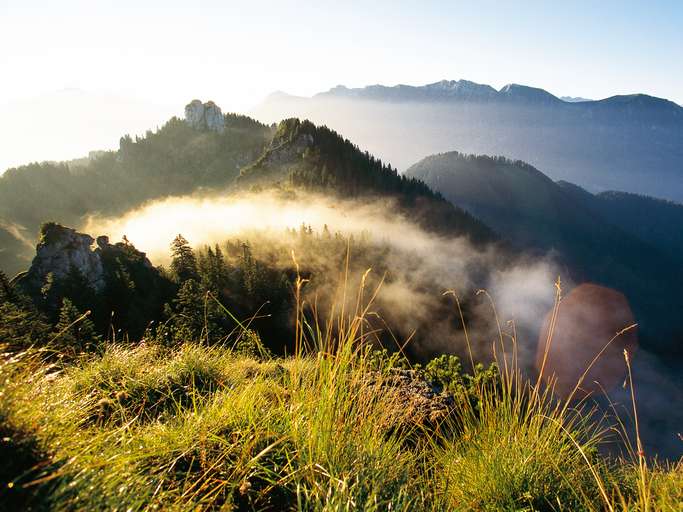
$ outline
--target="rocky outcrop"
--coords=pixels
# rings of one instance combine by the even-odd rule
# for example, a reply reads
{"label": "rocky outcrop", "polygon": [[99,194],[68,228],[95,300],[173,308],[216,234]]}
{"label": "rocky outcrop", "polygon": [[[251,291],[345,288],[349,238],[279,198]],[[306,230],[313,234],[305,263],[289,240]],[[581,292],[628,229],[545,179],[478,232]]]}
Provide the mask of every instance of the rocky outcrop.
{"label": "rocky outcrop", "polygon": [[75,273],[95,292],[102,292],[106,284],[106,268],[105,259],[115,253],[119,253],[125,248],[143,262],[146,267],[152,268],[152,264],[143,253],[139,252],[126,242],[111,245],[107,236],[98,237],[94,248],[95,239],[87,234],[80,233],[75,230],[56,223],[47,223],[42,226],[40,240],[36,247],[36,254],[28,271],[17,279],[17,284],[32,296],[38,295],[48,283],[63,280]]}
{"label": "rocky outcrop", "polygon": [[204,103],[196,99],[185,106],[185,121],[193,128],[199,130],[207,130],[222,133],[225,127],[225,119],[220,107],[211,101]]}
{"label": "rocky outcrop", "polygon": [[56,321],[65,299],[69,299],[80,312],[90,311],[92,320],[99,332],[103,333],[114,326],[129,334],[130,339],[140,339],[149,325],[150,319],[160,318],[165,304],[171,301],[175,293],[174,285],[158,268],[154,267],[144,253],[136,249],[124,236],[122,241],[111,244],[105,235],[95,238],[55,223],[47,223],[42,226],[40,240],[36,248],[36,254],[29,269],[12,280],[12,284],[32,301],[34,305],[52,321]]}
{"label": "rocky outcrop", "polygon": [[316,128],[308,121],[301,121],[297,119],[288,119],[281,122],[269,146],[261,157],[253,164],[242,171],[237,182],[239,186],[247,187],[255,184],[264,185],[285,179],[289,172],[301,164],[303,156],[307,149],[314,147],[316,142],[314,135],[310,133]]}
{"label": "rocky outcrop", "polygon": [[306,149],[314,145],[314,137],[308,133],[299,133],[291,140],[274,138],[269,148],[265,154],[262,162],[264,165],[275,166],[291,164],[298,164],[302,155]]}
{"label": "rocky outcrop", "polygon": [[281,122],[267,149],[258,161],[243,171],[240,180],[243,184],[256,180],[268,181],[273,178],[280,178],[288,172],[290,168],[295,167],[301,163],[301,157],[307,149],[315,145],[315,139],[311,133],[313,126],[310,122],[296,119],[287,119]]}
{"label": "rocky outcrop", "polygon": [[36,248],[36,254],[30,268],[22,281],[22,286],[31,290],[40,289],[51,274],[53,280],[65,279],[74,270],[78,271],[90,286],[96,291],[101,291],[105,285],[104,276],[104,271],[100,255],[93,250],[92,246],[95,240],[89,235],[78,232],[74,229],[68,228],[55,223],[46,223],[41,230],[41,237]]}

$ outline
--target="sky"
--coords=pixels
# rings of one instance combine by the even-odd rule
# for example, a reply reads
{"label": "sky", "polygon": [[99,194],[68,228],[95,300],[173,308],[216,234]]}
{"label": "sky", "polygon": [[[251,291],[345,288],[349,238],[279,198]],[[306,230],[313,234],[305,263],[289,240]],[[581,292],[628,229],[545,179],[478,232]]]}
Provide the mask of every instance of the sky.
{"label": "sky", "polygon": [[[94,144],[112,130],[142,131],[181,111],[190,99],[214,100],[226,111],[247,111],[276,89],[305,97],[341,84],[356,87],[377,83],[418,85],[445,79],[468,79],[499,88],[510,82],[542,87],[555,94],[597,99],[617,94],[641,92],[683,103],[683,1],[572,2],[404,1],[243,1],[74,1],[0,0],[0,142],[0,170],[19,163],[33,151],[34,159],[78,157],[78,146],[60,139],[37,149],[35,114],[51,118],[71,111],[72,125],[92,127],[84,143]],[[88,96],[87,107],[66,107],[79,97]],[[98,111],[106,126],[98,128]],[[119,142],[107,134],[110,146]],[[140,118],[126,124],[126,116]],[[135,107],[146,111],[134,116]]]}

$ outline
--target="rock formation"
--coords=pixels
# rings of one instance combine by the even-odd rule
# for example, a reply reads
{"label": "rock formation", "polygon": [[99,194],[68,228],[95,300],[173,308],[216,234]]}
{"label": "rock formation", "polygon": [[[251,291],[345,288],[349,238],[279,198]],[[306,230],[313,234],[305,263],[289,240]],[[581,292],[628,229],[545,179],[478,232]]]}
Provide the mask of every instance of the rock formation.
{"label": "rock formation", "polygon": [[211,101],[204,103],[196,99],[187,104],[185,108],[185,121],[193,128],[199,130],[208,130],[222,133],[225,127],[225,119],[221,110],[216,104]]}
{"label": "rock formation", "polygon": [[247,187],[257,183],[261,185],[279,181],[286,178],[288,172],[299,165],[306,150],[314,146],[316,141],[314,137],[310,132],[313,126],[310,122],[296,119],[289,119],[281,122],[269,146],[261,157],[252,165],[244,169],[238,179],[238,185]]}
{"label": "rock formation", "polygon": [[95,240],[90,236],[55,223],[46,223],[41,230],[41,237],[36,248],[36,254],[29,270],[22,280],[22,285],[30,289],[40,289],[46,281],[48,274],[52,274],[52,279],[62,279],[66,277],[74,270],[78,271],[95,291],[101,291],[105,285],[103,265],[99,254],[92,250],[92,246]]}
{"label": "rock formation", "polygon": [[97,248],[92,248],[95,241],[90,235],[80,233],[75,230],[56,223],[45,223],[41,229],[41,236],[36,248],[36,254],[28,271],[17,277],[17,284],[30,294],[34,296],[40,293],[49,281],[55,282],[66,278],[76,270],[87,284],[96,292],[102,292],[106,284],[106,264],[104,256],[120,252],[125,248],[134,252],[147,268],[152,268],[152,264],[145,255],[126,243],[109,244],[109,239],[105,235],[97,238]]}

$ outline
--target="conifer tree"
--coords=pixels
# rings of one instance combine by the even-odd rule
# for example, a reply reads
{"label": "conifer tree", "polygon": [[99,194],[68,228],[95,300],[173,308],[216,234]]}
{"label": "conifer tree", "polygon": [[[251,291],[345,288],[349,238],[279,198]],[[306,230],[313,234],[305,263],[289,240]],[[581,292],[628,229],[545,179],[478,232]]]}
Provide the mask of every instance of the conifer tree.
{"label": "conifer tree", "polygon": [[220,247],[217,244],[214,249],[208,247],[204,252],[200,252],[198,258],[198,271],[202,285],[205,289],[210,291],[217,295],[226,287],[228,278],[228,270]]}
{"label": "conifer tree", "polygon": [[62,305],[59,315],[59,319],[53,330],[53,336],[55,343],[59,346],[64,347],[76,353],[93,348],[99,343],[100,338],[97,334],[94,324],[89,318],[81,313],[68,298],[63,298]]}
{"label": "conifer tree", "polygon": [[226,316],[215,301],[214,297],[208,294],[198,282],[193,279],[189,279],[182,284],[174,301],[173,323],[175,340],[180,342],[191,340],[198,341],[215,342],[224,338],[227,334],[227,320]]}
{"label": "conifer tree", "polygon": [[179,233],[173,241],[171,245],[172,260],[171,263],[171,270],[177,282],[182,283],[189,279],[197,279],[197,262],[193,251],[188,241]]}
{"label": "conifer tree", "polygon": [[50,326],[42,315],[34,309],[22,304],[17,304],[7,301],[5,302],[0,302],[0,339],[3,343],[7,343],[10,347],[19,348],[23,348],[44,343],[49,339]]}

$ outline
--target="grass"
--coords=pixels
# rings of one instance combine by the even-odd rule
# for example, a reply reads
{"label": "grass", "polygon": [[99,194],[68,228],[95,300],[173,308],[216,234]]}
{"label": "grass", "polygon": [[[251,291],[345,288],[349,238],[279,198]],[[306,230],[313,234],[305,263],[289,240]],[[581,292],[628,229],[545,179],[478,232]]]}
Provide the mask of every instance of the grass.
{"label": "grass", "polygon": [[3,434],[0,501],[9,510],[398,510],[587,510],[680,511],[683,504],[683,466],[650,464],[637,454],[629,460],[609,460],[597,454],[606,430],[586,408],[556,400],[550,387],[526,380],[506,353],[502,333],[499,342],[500,369],[496,380],[472,378],[472,396],[456,398],[448,415],[434,424],[420,421],[401,393],[392,392],[390,371],[377,371],[376,358],[366,347],[373,334],[364,323],[372,298],[364,299],[362,285],[354,311],[331,311],[323,326],[299,309],[296,319],[297,353],[287,358],[254,358],[227,347],[208,347],[197,342],[170,348],[148,343],[135,346],[109,345],[98,355],[84,355],[69,364],[55,366],[40,349],[2,356],[0,367],[0,422]]}

